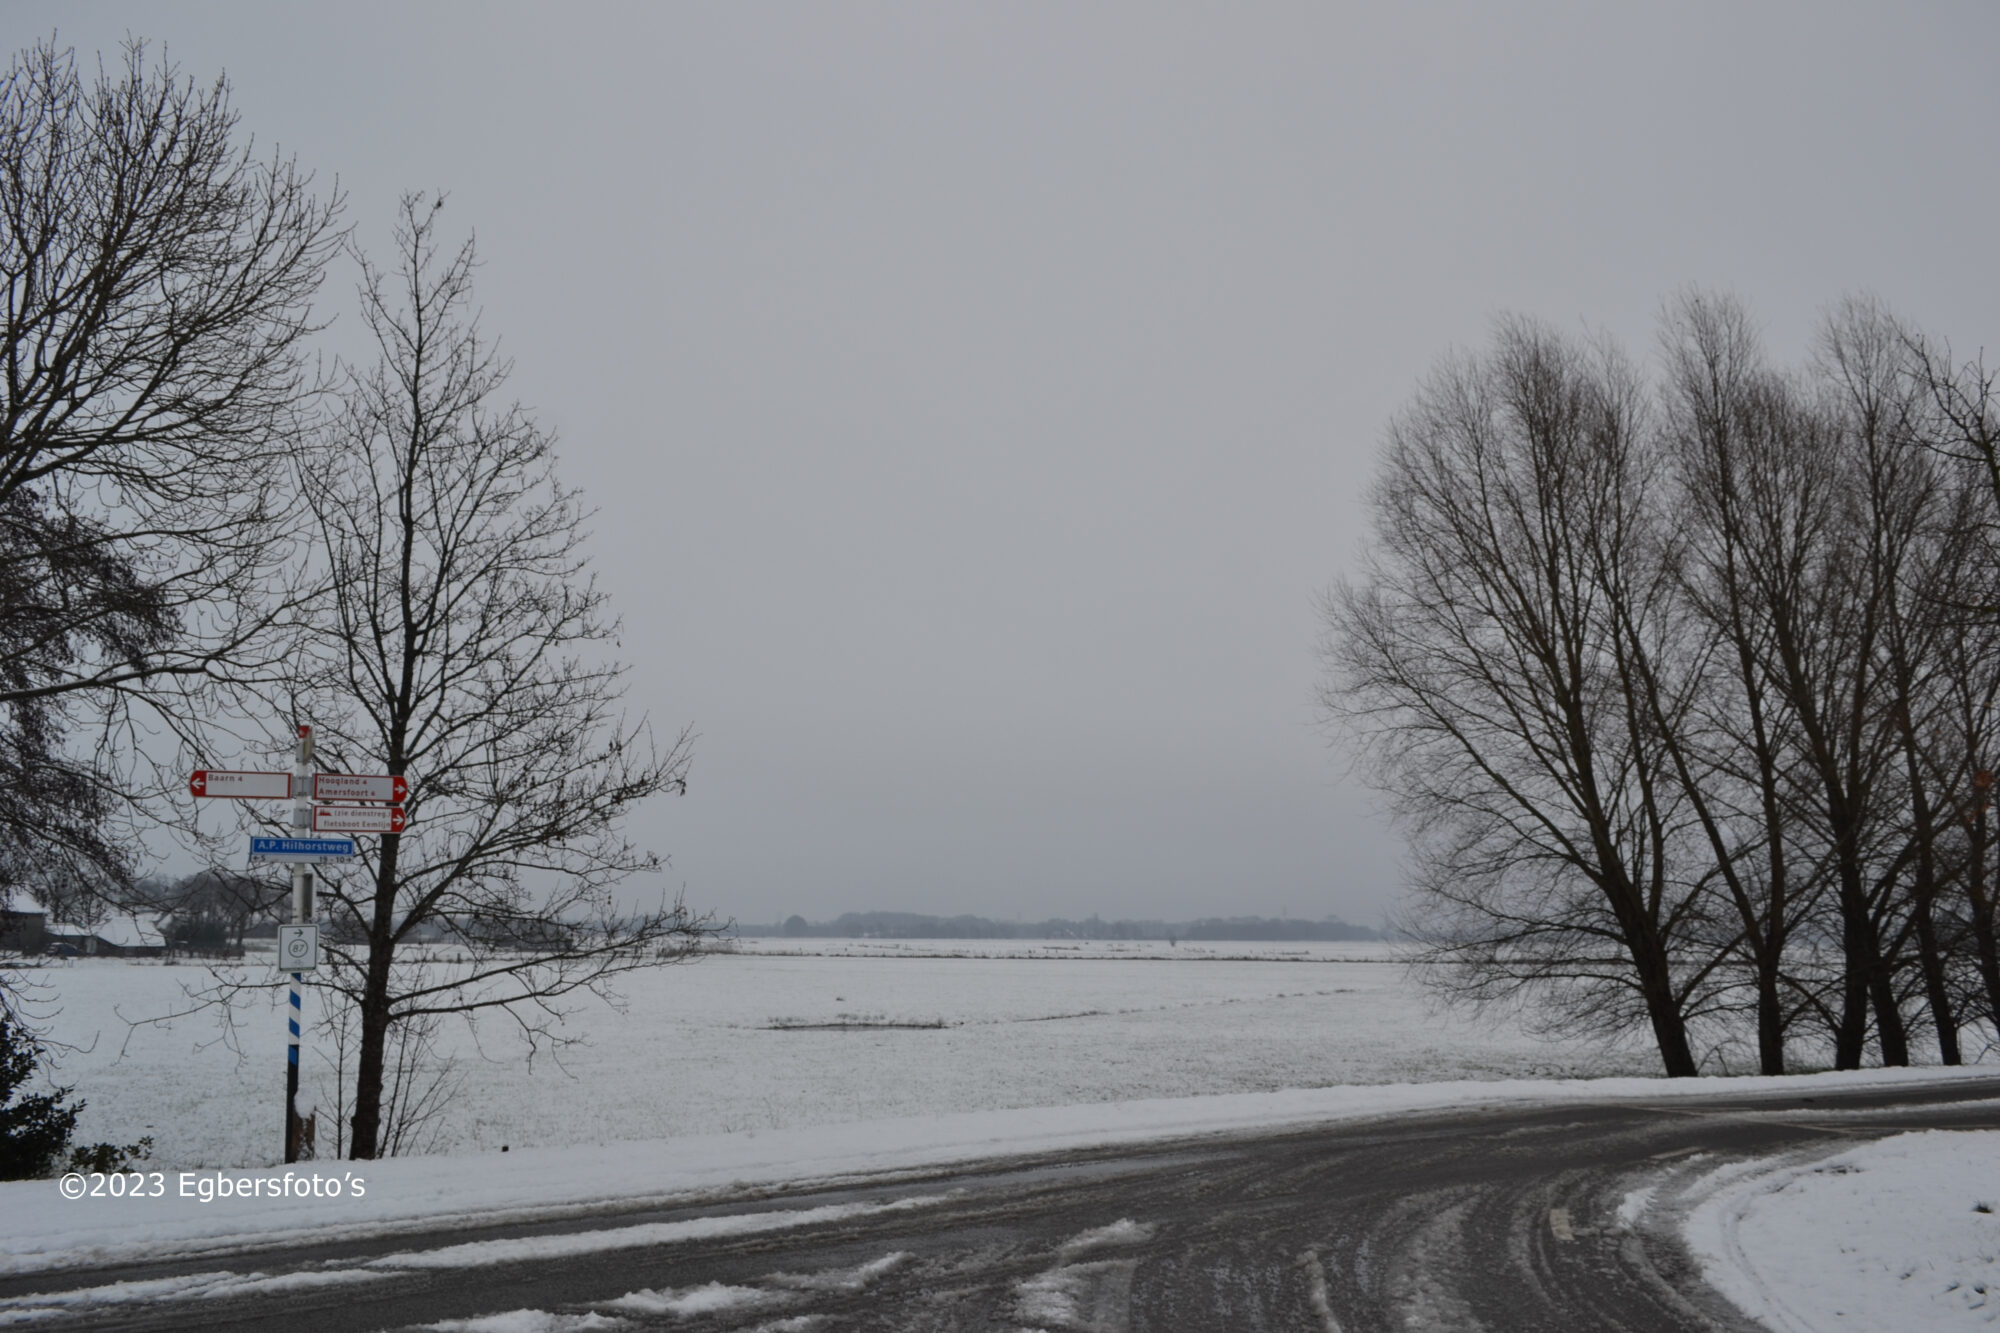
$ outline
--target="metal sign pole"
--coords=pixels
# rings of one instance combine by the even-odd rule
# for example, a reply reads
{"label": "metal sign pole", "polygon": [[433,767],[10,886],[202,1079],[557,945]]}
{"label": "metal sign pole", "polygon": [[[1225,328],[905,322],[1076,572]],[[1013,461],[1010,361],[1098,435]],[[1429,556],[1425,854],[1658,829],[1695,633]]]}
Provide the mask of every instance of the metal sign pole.
{"label": "metal sign pole", "polygon": [[[312,772],[314,752],[312,727],[299,724],[294,768],[290,773],[195,769],[189,776],[189,794],[195,799],[293,800],[291,836],[251,836],[247,861],[251,868],[277,860],[292,866],[292,924],[278,926],[279,967],[290,972],[283,1160],[294,1163],[301,1148],[302,1126],[296,1111],[302,1029],[303,973],[319,969],[318,930],[314,923],[314,870],[321,861],[348,862],[358,855],[352,838],[317,836],[316,818],[327,816],[328,831],[402,832],[407,826],[402,804],[409,786],[405,775],[319,775],[332,789],[321,793]],[[313,801],[320,798],[385,803],[386,809],[314,810]]]}
{"label": "metal sign pole", "polygon": [[[284,1160],[288,1165],[298,1160],[300,1126],[296,1107],[300,1060],[303,974],[295,971],[290,974],[284,1141]],[[312,751],[311,726],[299,725],[295,772],[293,824],[295,830],[310,830],[311,811],[308,797]],[[306,924],[311,918],[312,868],[309,862],[294,862],[293,867],[292,898],[292,922],[296,925]]]}

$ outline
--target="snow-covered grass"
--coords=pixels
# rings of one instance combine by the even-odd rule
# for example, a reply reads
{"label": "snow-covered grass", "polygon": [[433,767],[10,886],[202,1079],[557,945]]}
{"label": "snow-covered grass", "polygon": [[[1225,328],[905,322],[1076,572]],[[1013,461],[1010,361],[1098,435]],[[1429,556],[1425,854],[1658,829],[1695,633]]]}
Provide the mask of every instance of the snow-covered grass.
{"label": "snow-covered grass", "polygon": [[1732,1169],[1688,1191],[1703,1198],[1686,1216],[1682,1231],[1709,1281],[1748,1314],[1776,1330],[1982,1328],[2000,1325],[2000,1131],[1907,1133],[1808,1162],[1781,1157],[1748,1171]]}
{"label": "snow-covered grass", "polygon": [[[1645,1050],[1542,1043],[1509,1024],[1436,1014],[1406,978],[1394,945],[1024,941],[741,941],[734,951],[624,979],[624,1013],[585,998],[563,1030],[586,1044],[529,1065],[502,1020],[488,1020],[476,1037],[448,1024],[442,1035],[463,1079],[436,1148],[447,1152],[581,1145],[1002,1109],[1348,1084],[1652,1074],[1656,1063]],[[276,1156],[283,1055],[278,991],[240,1014],[235,1039],[225,1042],[210,1014],[129,1030],[126,1023],[173,1012],[207,975],[201,966],[80,959],[42,972],[60,999],[53,1035],[79,1048],[63,1057],[59,1077],[89,1103],[78,1129],[82,1141],[155,1140],[155,1160],[178,1169],[266,1164]],[[310,995],[302,1109],[322,1107],[321,1150],[332,1148],[332,1083]]]}

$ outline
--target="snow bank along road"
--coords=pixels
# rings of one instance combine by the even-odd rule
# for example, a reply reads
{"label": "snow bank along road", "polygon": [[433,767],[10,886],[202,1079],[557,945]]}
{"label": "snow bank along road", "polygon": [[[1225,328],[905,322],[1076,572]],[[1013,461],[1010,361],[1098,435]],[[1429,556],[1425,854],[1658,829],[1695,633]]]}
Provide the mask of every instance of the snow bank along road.
{"label": "snow bank along road", "polygon": [[102,1268],[22,1273],[0,1280],[0,1322],[59,1327],[351,1330],[421,1327],[502,1333],[624,1328],[708,1330],[1008,1330],[1727,1329],[1755,1327],[1701,1280],[1678,1235],[1689,1201],[1672,1206],[1673,1182],[1709,1175],[1731,1159],[1834,1151],[1913,1128],[1993,1128],[2000,1120],[2000,1079],[1962,1076],[1947,1082],[1434,1111],[1323,1127],[1064,1153],[834,1190],[770,1193],[721,1206],[603,1210],[584,1219],[419,1232]]}

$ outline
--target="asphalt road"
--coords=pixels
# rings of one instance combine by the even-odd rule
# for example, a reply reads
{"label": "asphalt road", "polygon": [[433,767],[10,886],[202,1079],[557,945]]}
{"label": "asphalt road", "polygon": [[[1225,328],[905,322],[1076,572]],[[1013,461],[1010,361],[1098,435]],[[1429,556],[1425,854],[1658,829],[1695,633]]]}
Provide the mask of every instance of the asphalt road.
{"label": "asphalt road", "polygon": [[241,1295],[81,1304],[38,1327],[373,1331],[527,1311],[506,1333],[614,1326],[687,1330],[1237,1330],[1703,1330],[1753,1327],[1701,1283],[1670,1222],[1621,1227],[1613,1216],[1628,1191],[1740,1157],[1830,1150],[1910,1128],[2000,1128],[2000,1078],[1900,1090],[1465,1111],[1020,1162],[846,1190],[783,1194],[718,1207],[608,1211],[559,1223],[442,1232],[286,1254],[210,1256],[194,1267],[129,1266],[0,1281],[0,1297],[172,1280],[190,1271],[296,1276],[289,1291],[262,1281]]}

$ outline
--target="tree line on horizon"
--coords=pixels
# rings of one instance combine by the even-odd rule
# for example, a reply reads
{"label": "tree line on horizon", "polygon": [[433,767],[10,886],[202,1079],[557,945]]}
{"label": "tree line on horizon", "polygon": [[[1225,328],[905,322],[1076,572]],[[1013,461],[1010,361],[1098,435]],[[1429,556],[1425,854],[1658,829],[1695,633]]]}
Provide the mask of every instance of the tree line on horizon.
{"label": "tree line on horizon", "polygon": [[1179,923],[1157,920],[1104,920],[1095,915],[1081,920],[1053,918],[1032,922],[994,920],[970,914],[947,917],[907,912],[847,912],[828,922],[812,923],[796,913],[781,923],[761,926],[744,924],[731,926],[729,933],[741,936],[774,935],[793,937],[927,939],[1234,940],[1246,941],[1373,940],[1384,938],[1381,932],[1349,924],[1332,915],[1320,921],[1256,917],[1205,918]]}
{"label": "tree line on horizon", "polygon": [[1690,291],[1667,304],[1651,373],[1607,338],[1574,338],[1522,317],[1501,318],[1486,348],[1443,359],[1390,425],[1370,494],[1371,538],[1358,572],[1327,595],[1323,706],[1351,734],[1409,838],[1411,884],[1396,925],[1420,943],[1420,972],[1441,994],[1472,1006],[1519,1005],[1553,1031],[1647,1036],[1670,1076],[1753,1065],[1760,1071],[1973,1059],[1993,1048],[2000,998],[2000,827],[1992,808],[2000,746],[2000,424],[1992,372],[1866,298],[1844,299],[1823,316],[1804,365],[1773,365],[1744,306],[1730,297]]}

